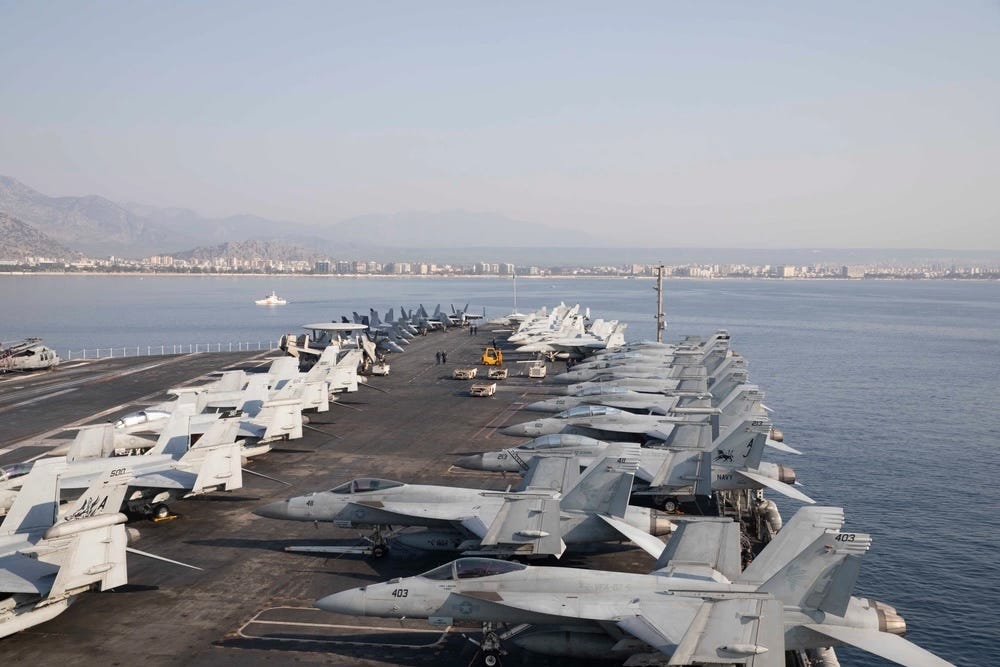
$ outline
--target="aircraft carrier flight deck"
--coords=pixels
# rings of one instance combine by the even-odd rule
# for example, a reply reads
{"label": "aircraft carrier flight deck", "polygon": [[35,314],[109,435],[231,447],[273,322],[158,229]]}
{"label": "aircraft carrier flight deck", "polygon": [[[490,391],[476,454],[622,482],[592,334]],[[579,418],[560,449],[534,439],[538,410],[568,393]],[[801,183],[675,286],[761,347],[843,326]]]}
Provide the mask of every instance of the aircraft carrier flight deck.
{"label": "aircraft carrier flight deck", "polygon": [[[289,545],[359,545],[365,532],[320,524],[271,520],[251,514],[255,508],[287,497],[327,489],[355,477],[380,477],[408,482],[502,489],[518,482],[515,477],[453,469],[450,464],[460,453],[510,446],[522,440],[500,434],[499,427],[526,419],[516,409],[552,391],[547,383],[518,374],[516,362],[491,398],[469,397],[470,382],[451,379],[455,366],[475,366],[493,334],[486,325],[476,337],[461,329],[418,336],[403,354],[391,355],[391,375],[371,378],[357,393],[342,394],[326,413],[309,413],[304,438],[283,443],[247,464],[247,469],[286,481],[291,487],[246,474],[242,490],[201,496],[170,504],[176,520],[131,522],[142,534],[136,548],[204,568],[199,572],[130,554],[128,584],[111,592],[84,594],[59,617],[4,639],[1,651],[7,664],[62,665],[176,665],[265,664],[476,665],[478,647],[465,636],[477,637],[480,627],[439,629],[420,621],[343,617],[312,608],[314,600],[340,590],[426,571],[457,556],[393,548],[387,557],[375,559],[359,555],[310,555],[285,552]],[[272,353],[213,353],[66,363],[54,372],[0,377],[0,464],[24,461],[70,441],[75,427],[110,420],[169,398],[166,389],[203,382],[222,369],[265,370]],[[639,549],[624,545],[619,552],[585,556],[566,554],[563,563],[644,573],[654,561]],[[570,663],[512,649],[503,664],[557,665]],[[435,352],[447,351],[447,364],[436,363]]]}

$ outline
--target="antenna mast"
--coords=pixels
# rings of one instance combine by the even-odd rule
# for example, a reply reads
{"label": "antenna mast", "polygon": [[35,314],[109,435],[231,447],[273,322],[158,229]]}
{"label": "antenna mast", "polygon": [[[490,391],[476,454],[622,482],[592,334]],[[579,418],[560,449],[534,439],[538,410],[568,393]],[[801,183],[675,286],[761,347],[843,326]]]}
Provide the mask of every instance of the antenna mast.
{"label": "antenna mast", "polygon": [[512,274],[513,286],[513,314],[518,312],[517,308],[516,291],[516,271]]}
{"label": "antenna mast", "polygon": [[665,326],[663,307],[663,274],[665,266],[660,264],[657,268],[657,283],[655,289],[657,293],[656,337],[657,343],[662,343],[662,336]]}

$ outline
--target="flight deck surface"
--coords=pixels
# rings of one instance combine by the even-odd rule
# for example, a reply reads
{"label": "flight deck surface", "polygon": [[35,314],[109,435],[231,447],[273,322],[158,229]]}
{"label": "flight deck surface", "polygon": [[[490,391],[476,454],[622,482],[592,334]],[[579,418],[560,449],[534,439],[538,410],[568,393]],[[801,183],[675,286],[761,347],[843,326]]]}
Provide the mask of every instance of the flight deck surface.
{"label": "flight deck surface", "polygon": [[[442,629],[419,621],[347,617],[313,609],[314,600],[340,590],[426,571],[457,556],[394,548],[387,557],[376,560],[358,555],[310,555],[285,552],[286,545],[361,545],[364,532],[302,522],[278,521],[255,516],[252,509],[287,497],[329,488],[356,477],[381,477],[400,481],[503,490],[518,481],[518,477],[453,469],[449,464],[462,453],[495,449],[524,441],[498,433],[500,427],[530,418],[517,409],[554,391],[543,381],[516,374],[499,384],[495,396],[485,399],[468,396],[470,382],[451,379],[455,366],[476,364],[493,335],[485,325],[477,337],[463,329],[418,336],[403,354],[391,355],[392,375],[372,378],[356,393],[346,394],[325,413],[309,413],[304,438],[280,444],[246,468],[289,482],[290,487],[246,474],[242,490],[193,498],[170,505],[179,518],[161,523],[132,522],[142,535],[135,548],[202,567],[201,572],[129,555],[129,584],[111,592],[85,594],[58,618],[1,640],[0,651],[9,664],[108,665],[332,664],[337,665],[477,665],[477,646],[464,636],[478,638],[480,627]],[[62,427],[102,422],[170,398],[166,389],[206,381],[212,373],[228,368],[266,369],[268,353],[213,353],[66,364],[53,372],[0,378],[0,464],[34,457],[73,436]],[[647,572],[654,561],[639,549],[623,546],[617,553],[588,555],[567,554],[560,561],[566,565]],[[557,665],[582,663],[522,654],[512,645],[504,665]],[[436,364],[435,351],[447,351],[448,364]]]}

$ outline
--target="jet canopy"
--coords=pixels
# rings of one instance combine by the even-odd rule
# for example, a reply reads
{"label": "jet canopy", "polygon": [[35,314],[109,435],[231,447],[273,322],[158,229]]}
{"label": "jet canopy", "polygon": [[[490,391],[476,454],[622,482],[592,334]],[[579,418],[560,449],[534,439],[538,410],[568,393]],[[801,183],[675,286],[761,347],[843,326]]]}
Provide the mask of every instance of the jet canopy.
{"label": "jet canopy", "polygon": [[0,482],[2,482],[17,478],[28,474],[32,468],[33,463],[15,463],[0,467]]}
{"label": "jet canopy", "polygon": [[377,478],[358,478],[340,485],[330,490],[331,493],[344,494],[362,493],[383,490],[396,487],[403,486],[401,482]]}
{"label": "jet canopy", "polygon": [[498,575],[526,569],[526,565],[514,562],[487,558],[463,558],[438,567],[420,575],[424,579],[438,580],[469,579]]}
{"label": "jet canopy", "polygon": [[588,387],[577,393],[575,395],[579,397],[601,395],[618,394],[629,393],[630,390],[624,387],[614,386],[606,386],[602,385]]}
{"label": "jet canopy", "polygon": [[596,416],[622,413],[623,411],[619,409],[607,406],[599,405],[580,405],[561,412],[554,416],[557,418],[564,419],[572,418]]}
{"label": "jet canopy", "polygon": [[596,446],[602,444],[601,441],[589,437],[576,434],[549,434],[534,439],[517,447],[518,450],[525,451],[531,451],[551,449],[557,448],[562,449],[573,446]]}

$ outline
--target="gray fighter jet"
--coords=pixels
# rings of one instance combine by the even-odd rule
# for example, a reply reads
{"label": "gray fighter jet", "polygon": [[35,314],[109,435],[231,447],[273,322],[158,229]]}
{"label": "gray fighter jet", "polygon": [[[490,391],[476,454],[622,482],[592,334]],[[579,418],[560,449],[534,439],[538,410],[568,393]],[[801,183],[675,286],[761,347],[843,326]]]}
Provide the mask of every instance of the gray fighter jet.
{"label": "gray fighter jet", "polygon": [[[790,467],[761,460],[772,428],[766,419],[747,420],[712,441],[710,424],[681,424],[674,429],[671,447],[642,447],[633,494],[652,496],[656,506],[675,511],[681,501],[694,496],[709,496],[715,491],[769,488],[798,501],[810,503],[815,502],[795,487],[795,471]],[[557,434],[538,438],[516,447],[465,456],[455,461],[454,465],[467,469],[503,472],[519,472],[528,469],[534,457],[561,451],[578,458],[582,465],[589,465],[596,459],[604,457],[614,444],[574,434]],[[796,452],[786,445],[774,444],[786,451]]]}
{"label": "gray fighter jet", "polygon": [[38,461],[24,480],[24,487],[0,527],[0,604],[5,612],[0,617],[0,638],[46,621],[65,611],[77,595],[91,589],[105,590],[127,583],[125,516],[117,513],[125,495],[126,485],[103,479],[94,485],[61,517],[58,512],[58,475],[65,466],[61,461]]}
{"label": "gray fighter jet", "polygon": [[487,664],[498,664],[502,651],[497,624],[517,624],[506,636],[517,645],[536,652],[579,658],[616,658],[643,665],[739,664],[757,667],[785,667],[785,652],[847,644],[909,667],[938,667],[951,664],[903,638],[907,624],[894,608],[871,599],[852,597],[862,558],[872,542],[867,534],[841,532],[844,512],[839,508],[814,506],[801,509],[747,568],[741,572],[739,525],[728,520],[685,523],[672,538],[649,575],[568,568],[538,567],[484,558],[463,558],[419,575],[335,593],[316,602],[316,607],[339,614],[432,619],[434,623],[484,622],[484,641],[481,646]]}
{"label": "gray fighter jet", "polygon": [[664,415],[652,415],[636,414],[608,406],[584,404],[566,410],[551,417],[506,426],[499,431],[506,435],[534,438],[544,435],[563,433],[582,435],[598,439],[614,441],[619,440],[642,442],[650,440],[668,440],[676,425],[704,415],[719,414],[720,429],[724,432],[747,416],[765,416],[762,404],[763,394],[756,385],[738,385],[713,407],[714,398],[707,394],[684,406],[674,406]]}
{"label": "gray fighter jet", "polygon": [[[130,474],[128,497],[115,510],[162,518],[169,515],[168,503],[175,498],[199,495],[219,490],[233,490],[242,488],[242,475],[240,445],[235,440],[238,424],[236,419],[217,420],[193,446],[189,446],[188,417],[174,416],[148,455],[112,456],[115,448],[114,430],[111,423],[81,428],[66,457],[42,459],[47,466],[51,460],[65,463],[60,475],[60,488],[71,491],[85,489],[104,475],[117,470],[128,470]],[[36,463],[17,466],[14,472],[4,468],[0,477],[0,511],[13,505],[23,492],[27,477],[17,473],[30,473]]]}
{"label": "gray fighter jet", "polygon": [[567,546],[628,539],[645,549],[662,550],[662,542],[650,536],[669,533],[674,527],[661,512],[627,505],[637,461],[635,446],[597,461],[580,475],[578,461],[570,456],[538,457],[518,491],[508,492],[426,485],[411,485],[385,479],[356,479],[326,491],[273,503],[254,512],[267,518],[332,522],[343,527],[374,527],[372,554],[378,557],[388,552],[383,526],[420,526],[428,528],[426,532],[400,534],[394,538],[403,544],[427,550],[458,551],[470,554],[560,556]]}

